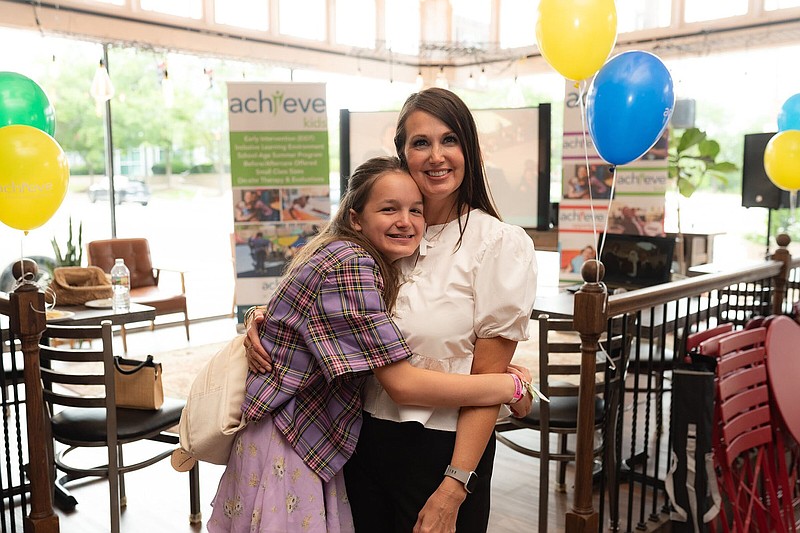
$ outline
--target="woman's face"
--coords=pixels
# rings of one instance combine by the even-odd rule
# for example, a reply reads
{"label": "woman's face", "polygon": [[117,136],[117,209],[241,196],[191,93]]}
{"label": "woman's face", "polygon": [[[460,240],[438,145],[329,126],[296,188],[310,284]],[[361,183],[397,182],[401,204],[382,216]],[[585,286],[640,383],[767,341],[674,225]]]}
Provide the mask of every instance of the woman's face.
{"label": "woman's face", "polygon": [[464,179],[465,169],[465,162],[460,140],[456,135],[444,122],[424,111],[413,111],[406,120],[406,143],[403,149],[410,173],[426,200],[440,201],[450,199],[455,203],[457,192]]}

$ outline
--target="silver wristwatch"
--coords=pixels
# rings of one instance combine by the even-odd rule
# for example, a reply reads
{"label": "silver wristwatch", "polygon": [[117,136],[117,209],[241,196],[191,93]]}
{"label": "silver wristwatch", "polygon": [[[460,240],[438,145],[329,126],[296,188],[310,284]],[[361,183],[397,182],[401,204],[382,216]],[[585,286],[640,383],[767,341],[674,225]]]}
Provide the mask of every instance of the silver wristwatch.
{"label": "silver wristwatch", "polygon": [[472,493],[476,487],[478,476],[474,471],[469,471],[456,468],[451,465],[448,465],[444,473],[444,475],[455,479],[463,484],[467,493]]}

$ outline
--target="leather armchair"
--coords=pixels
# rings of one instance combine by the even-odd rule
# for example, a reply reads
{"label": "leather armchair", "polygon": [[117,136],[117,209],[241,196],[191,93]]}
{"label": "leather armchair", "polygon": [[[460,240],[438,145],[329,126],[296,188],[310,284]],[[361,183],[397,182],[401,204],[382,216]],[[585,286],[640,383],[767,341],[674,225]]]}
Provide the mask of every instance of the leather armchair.
{"label": "leather armchair", "polygon": [[[116,259],[122,257],[131,274],[131,302],[147,305],[156,308],[156,316],[177,313],[183,313],[187,339],[189,341],[189,322],[186,302],[184,273],[180,271],[181,289],[180,293],[159,288],[160,275],[163,269],[153,267],[148,240],[144,238],[116,238],[118,239],[98,240],[89,242],[87,248],[88,264],[98,266],[108,274]],[[127,351],[124,325],[121,331],[124,350]],[[151,329],[155,328],[153,322]]]}

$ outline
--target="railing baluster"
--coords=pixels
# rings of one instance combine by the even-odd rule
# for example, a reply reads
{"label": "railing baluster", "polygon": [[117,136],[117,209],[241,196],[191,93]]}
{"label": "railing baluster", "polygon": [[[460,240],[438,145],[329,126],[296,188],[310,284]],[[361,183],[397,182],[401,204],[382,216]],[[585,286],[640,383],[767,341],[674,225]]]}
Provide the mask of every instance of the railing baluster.
{"label": "railing baluster", "polygon": [[[11,332],[20,338],[23,357],[23,377],[25,386],[26,418],[28,457],[27,477],[30,481],[30,512],[23,519],[25,533],[59,533],[59,520],[53,509],[52,500],[51,459],[48,449],[48,423],[41,388],[38,345],[42,332],[45,328],[45,310],[44,295],[33,282],[24,282],[9,296],[8,305],[2,307],[9,310]],[[14,266],[14,278],[23,279],[22,267],[28,272],[33,272],[35,279],[36,265],[31,261],[22,261]],[[22,442],[18,442],[21,462]]]}

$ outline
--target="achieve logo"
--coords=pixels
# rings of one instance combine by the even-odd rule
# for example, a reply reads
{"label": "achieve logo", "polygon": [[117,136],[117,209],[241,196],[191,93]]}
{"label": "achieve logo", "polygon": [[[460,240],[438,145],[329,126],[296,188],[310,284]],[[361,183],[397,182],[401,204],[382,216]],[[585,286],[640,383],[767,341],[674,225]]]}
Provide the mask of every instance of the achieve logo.
{"label": "achieve logo", "polygon": [[275,91],[271,96],[266,94],[259,88],[257,96],[243,97],[232,97],[229,102],[229,111],[234,114],[243,113],[262,114],[266,113],[276,115],[280,112],[290,114],[299,113],[309,113],[326,114],[326,100],[320,97],[298,98],[287,96],[281,91]]}
{"label": "achieve logo", "polygon": [[33,193],[47,193],[53,191],[53,182],[39,183],[29,183],[25,182],[19,183],[12,181],[10,183],[0,186],[0,191],[4,193],[16,194]]}

